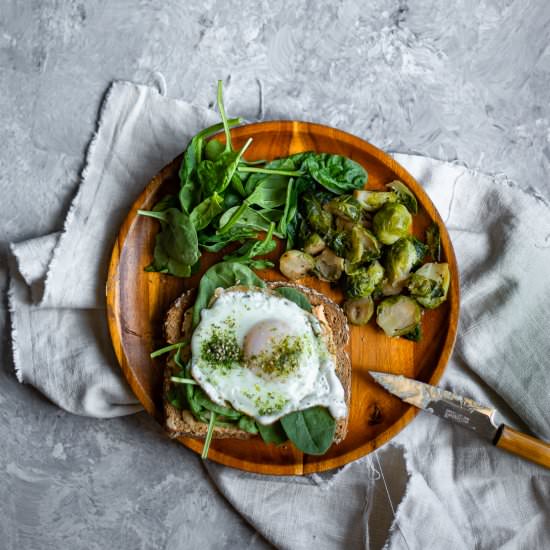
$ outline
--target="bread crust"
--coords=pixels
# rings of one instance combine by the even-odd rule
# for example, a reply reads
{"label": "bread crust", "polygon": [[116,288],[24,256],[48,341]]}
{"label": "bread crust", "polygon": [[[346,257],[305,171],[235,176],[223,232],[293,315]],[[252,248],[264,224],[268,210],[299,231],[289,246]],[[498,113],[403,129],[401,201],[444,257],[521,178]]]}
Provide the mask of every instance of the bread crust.
{"label": "bread crust", "polygon": [[[349,339],[349,328],[345,314],[339,306],[327,297],[314,289],[286,281],[267,282],[267,291],[282,287],[291,287],[303,292],[307,297],[313,308],[314,313],[322,325],[328,350],[335,358],[336,372],[343,386],[348,413],[346,417],[337,420],[334,441],[335,445],[342,441],[347,433],[351,394],[351,363],[346,349]],[[181,295],[173,302],[166,315],[164,325],[165,340],[170,344],[185,341],[190,341],[192,332],[192,307],[197,293],[194,289]],[[185,437],[205,439],[208,428],[207,424],[196,420],[190,411],[177,409],[164,398],[165,428],[171,438]],[[224,438],[249,439],[256,436],[240,429],[216,426],[213,432],[213,438],[220,439]],[[163,390],[165,397],[172,383],[170,379],[177,368],[171,356],[165,367]],[[186,362],[190,356],[190,346],[181,349],[181,359]],[[234,287],[228,291],[243,290],[238,287]]]}

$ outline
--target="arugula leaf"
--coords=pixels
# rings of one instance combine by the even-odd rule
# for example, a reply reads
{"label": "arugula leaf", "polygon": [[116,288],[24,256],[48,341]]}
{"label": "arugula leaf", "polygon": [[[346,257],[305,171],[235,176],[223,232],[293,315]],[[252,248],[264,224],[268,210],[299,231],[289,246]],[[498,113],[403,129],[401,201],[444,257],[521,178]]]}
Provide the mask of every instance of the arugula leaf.
{"label": "arugula leaf", "polygon": [[161,212],[137,210],[139,215],[151,217],[157,219],[161,222],[161,230],[156,237],[153,263],[149,266],[149,270],[165,272],[176,276],[185,277],[190,276],[192,268],[198,261],[200,257],[197,234],[189,216],[175,208],[170,208]]}
{"label": "arugula leaf", "polygon": [[243,264],[234,262],[222,262],[214,265],[206,271],[200,281],[197,296],[193,310],[193,328],[199,324],[202,309],[207,307],[216,289],[220,287],[227,288],[238,284],[263,288],[265,285],[264,281],[260,278],[249,268]]}
{"label": "arugula leaf", "polygon": [[193,209],[190,215],[190,219],[194,226],[197,232],[207,227],[215,217],[223,211],[224,198],[215,192],[213,194],[204,200]]}
{"label": "arugula leaf", "polygon": [[317,406],[303,410],[290,413],[281,419],[281,424],[288,438],[296,447],[306,454],[317,455],[324,454],[332,444],[334,437],[336,426],[335,420],[326,408]]}
{"label": "arugula leaf", "polygon": [[268,254],[274,250],[276,246],[276,243],[273,239],[273,233],[275,224],[272,222],[266,235],[263,240],[250,240],[234,252],[232,254],[224,256],[224,261],[231,261],[245,264],[257,269],[262,269],[266,267],[271,267],[275,264],[269,261],[258,261],[253,259],[254,257]]}
{"label": "arugula leaf", "polygon": [[279,287],[274,290],[280,294],[284,297],[291,301],[295,303],[304,310],[310,313],[312,312],[312,307],[310,303],[305,294],[294,288],[290,287]]}
{"label": "arugula leaf", "polygon": [[287,441],[288,439],[281,425],[280,420],[270,425],[263,425],[258,422],[257,427],[261,437],[265,443],[273,443],[277,445],[281,444]]}
{"label": "arugula leaf", "polygon": [[304,169],[321,185],[331,192],[337,194],[345,193],[357,189],[363,188],[367,180],[367,172],[361,165],[350,159],[340,155],[324,153],[307,155],[302,165],[302,169]]}

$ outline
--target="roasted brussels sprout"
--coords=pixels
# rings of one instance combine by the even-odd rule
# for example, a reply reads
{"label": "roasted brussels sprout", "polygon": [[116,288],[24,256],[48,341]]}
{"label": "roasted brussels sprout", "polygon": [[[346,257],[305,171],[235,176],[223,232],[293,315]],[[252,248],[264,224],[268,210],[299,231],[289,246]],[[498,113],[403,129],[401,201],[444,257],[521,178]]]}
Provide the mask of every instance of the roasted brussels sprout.
{"label": "roasted brussels sprout", "polygon": [[336,217],[335,223],[336,231],[339,231],[350,232],[353,227],[355,223],[349,220],[340,217]]}
{"label": "roasted brussels sprout", "polygon": [[414,215],[418,213],[418,207],[417,200],[413,193],[401,182],[396,180],[386,185],[397,195],[397,200],[401,203],[406,206],[410,213]]}
{"label": "roasted brussels sprout", "polygon": [[334,282],[339,280],[342,274],[344,266],[344,259],[336,255],[333,251],[326,247],[321,254],[315,258],[315,272],[319,279],[330,282]]}
{"label": "roasted brussels sprout", "polygon": [[415,238],[411,236],[400,239],[393,244],[388,251],[385,257],[385,265],[388,283],[394,285],[407,279],[412,269],[418,265],[422,260],[426,251],[426,246]]}
{"label": "roasted brussels sprout", "polygon": [[331,213],[323,209],[320,201],[314,196],[310,194],[303,197],[305,209],[306,219],[315,232],[319,233],[321,236],[325,236],[331,229],[333,217]]}
{"label": "roasted brussels sprout", "polygon": [[386,277],[381,283],[375,290],[381,296],[393,296],[401,293],[404,288],[406,284],[406,280],[399,281],[393,284],[390,284]]}
{"label": "roasted brussels sprout", "polygon": [[320,235],[316,233],[314,233],[309,236],[305,242],[304,247],[304,252],[313,256],[321,252],[326,247],[326,243]]}
{"label": "roasted brussels sprout", "polygon": [[412,296],[424,307],[430,309],[434,309],[440,305],[446,300],[450,281],[450,271],[447,263],[426,263],[410,276],[408,282],[407,286]]}
{"label": "roasted brussels sprout", "polygon": [[380,284],[384,276],[384,270],[382,266],[378,261],[373,261],[367,268],[361,267],[348,274],[346,282],[346,292],[349,297],[363,297],[370,296],[378,285]]}
{"label": "roasted brussels sprout", "polygon": [[344,303],[343,308],[349,322],[355,325],[364,325],[368,323],[374,312],[374,303],[371,296],[365,296],[367,297],[353,298],[349,299]]}
{"label": "roasted brussels sprout", "polygon": [[337,255],[341,257],[345,257],[347,253],[349,246],[349,234],[345,231],[332,231],[327,235],[327,239],[330,247]]}
{"label": "roasted brussels sprout", "polygon": [[407,296],[400,295],[390,297],[385,299],[378,305],[376,321],[379,326],[383,329],[387,336],[393,337],[406,335],[415,331],[420,323],[422,315],[422,310],[418,303],[412,298]]}
{"label": "roasted brussels sprout", "polygon": [[373,229],[375,234],[379,241],[386,245],[390,245],[394,243],[399,239],[409,234],[411,230],[412,222],[412,216],[404,205],[397,203],[391,203],[386,205],[375,214],[373,221]]}
{"label": "roasted brussels sprout", "polygon": [[342,195],[332,199],[323,206],[324,210],[340,218],[354,222],[360,221],[362,208],[358,201],[351,195]]}
{"label": "roasted brussels sprout", "polygon": [[347,257],[348,261],[352,264],[356,264],[376,259],[380,257],[381,253],[381,249],[380,244],[372,232],[360,225],[355,225],[350,232],[350,245]]}
{"label": "roasted brussels sprout", "polygon": [[315,267],[315,261],[312,256],[304,252],[297,250],[288,250],[280,257],[279,266],[280,271],[288,278],[293,280],[298,279],[303,277]]}
{"label": "roasted brussels sprout", "polygon": [[364,209],[369,212],[373,212],[380,209],[383,206],[388,203],[394,203],[398,201],[398,197],[396,193],[392,192],[373,191],[363,190],[356,190],[353,195],[354,197]]}

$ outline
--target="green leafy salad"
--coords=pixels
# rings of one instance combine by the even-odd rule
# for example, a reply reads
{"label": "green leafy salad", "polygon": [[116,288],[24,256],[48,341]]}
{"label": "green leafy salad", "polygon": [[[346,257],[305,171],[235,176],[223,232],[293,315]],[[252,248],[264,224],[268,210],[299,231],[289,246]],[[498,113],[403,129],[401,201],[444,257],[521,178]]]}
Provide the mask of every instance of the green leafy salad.
{"label": "green leafy salad", "polygon": [[[440,239],[437,225],[431,224],[423,242],[412,235],[413,216],[418,212],[417,199],[400,180],[389,183],[384,191],[366,190],[367,172],[360,164],[341,155],[308,151],[269,161],[247,161],[245,157],[251,138],[238,150],[233,148],[230,129],[242,123],[241,118],[228,118],[225,113],[221,80],[218,84],[217,103],[222,122],[201,131],[191,139],[185,151],[179,172],[180,185],[178,194],[165,196],[149,211],[140,210],[138,214],[159,220],[160,229],[156,237],[153,260],[146,270],[187,278],[200,270],[202,251],[220,252],[233,243],[239,243],[239,247],[223,256],[223,261],[206,271],[201,280],[193,314],[193,327],[199,324],[202,310],[208,306],[216,288],[228,288],[236,284],[264,288],[264,282],[251,270],[275,267],[265,256],[275,250],[277,238],[286,241],[286,251],[279,259],[280,272],[292,281],[310,275],[342,287],[347,297],[343,307],[350,324],[367,324],[376,311],[376,322],[388,336],[420,340],[423,309],[437,307],[446,300],[450,281],[448,264],[440,262]],[[203,456],[207,454],[214,426],[232,426],[259,435],[267,442],[279,443],[289,440],[307,454],[325,453],[334,438],[335,421],[326,408],[319,406],[291,413],[271,425],[264,425],[230,407],[215,404],[190,375],[189,365],[181,361],[181,351],[188,341],[153,352],[152,357],[171,352],[180,372],[170,380],[174,383],[168,399],[175,407],[190,410],[195,418],[209,425]],[[289,287],[278,291],[306,311],[311,307],[305,295]],[[224,130],[224,143],[214,136]]]}

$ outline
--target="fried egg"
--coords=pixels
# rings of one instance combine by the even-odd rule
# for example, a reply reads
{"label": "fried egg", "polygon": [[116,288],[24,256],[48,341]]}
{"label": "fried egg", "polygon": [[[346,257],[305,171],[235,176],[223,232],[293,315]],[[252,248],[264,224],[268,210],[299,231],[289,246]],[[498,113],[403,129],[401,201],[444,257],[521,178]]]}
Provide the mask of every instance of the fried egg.
{"label": "fried egg", "polygon": [[291,301],[272,292],[259,289],[239,290],[218,290],[215,301],[201,312],[201,321],[194,331],[191,342],[191,374],[212,400],[219,405],[230,405],[237,410],[252,417],[263,425],[271,424],[289,413],[318,405],[327,407],[334,418],[345,417],[347,412],[343,387],[335,371],[335,359],[328,351],[318,319]]}

